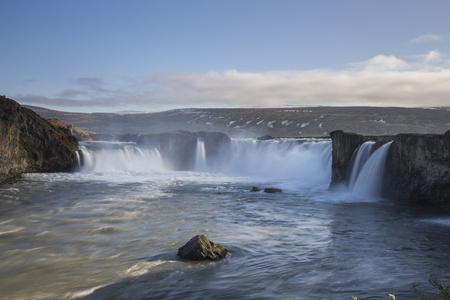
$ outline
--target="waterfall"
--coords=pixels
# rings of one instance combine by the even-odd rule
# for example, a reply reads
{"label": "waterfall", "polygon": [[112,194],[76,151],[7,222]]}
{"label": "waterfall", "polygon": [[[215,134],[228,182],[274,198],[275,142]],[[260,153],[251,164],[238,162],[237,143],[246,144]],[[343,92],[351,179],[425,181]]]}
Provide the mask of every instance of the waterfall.
{"label": "waterfall", "polygon": [[207,169],[206,160],[206,154],[204,140],[201,138],[197,138],[196,152],[195,165],[195,169],[198,171],[204,171]]}
{"label": "waterfall", "polygon": [[76,159],[77,169],[75,170],[79,171],[81,168],[81,159],[80,154],[81,150],[77,150],[76,152],[75,150]]}
{"label": "waterfall", "polygon": [[159,152],[156,148],[141,148],[131,143],[86,143],[80,146],[80,150],[83,158],[82,161],[81,171],[88,172],[107,172],[130,171],[161,171],[165,169],[163,161]]}
{"label": "waterfall", "polygon": [[371,197],[379,197],[380,195],[381,188],[386,159],[389,147],[393,143],[391,142],[386,144],[385,144],[372,153],[367,160],[359,173],[353,186],[352,191],[354,194]]}
{"label": "waterfall", "polygon": [[331,141],[322,139],[286,139],[261,141],[250,139],[238,139],[233,140],[232,151],[230,159],[225,166],[225,170],[235,174],[274,178],[287,179],[295,178],[304,182],[322,182],[329,183],[331,176]]}
{"label": "waterfall", "polygon": [[351,171],[349,183],[349,187],[352,191],[353,189],[356,181],[361,171],[371,154],[372,154],[375,143],[376,142],[370,141],[368,141],[359,146],[352,156],[350,166]]}
{"label": "waterfall", "polygon": [[[328,184],[331,178],[331,141],[327,139],[286,139],[262,141],[251,139],[232,139],[231,144],[227,144],[225,148],[213,155],[206,156],[208,145],[199,137],[191,158],[193,162],[190,171],[197,171],[263,178],[294,180],[303,183],[324,183]],[[159,172],[173,170],[172,158],[180,158],[175,155],[161,155],[157,148],[133,143],[119,143],[85,142],[80,145],[81,161],[81,172]],[[178,149],[177,153],[190,153],[192,149]]]}

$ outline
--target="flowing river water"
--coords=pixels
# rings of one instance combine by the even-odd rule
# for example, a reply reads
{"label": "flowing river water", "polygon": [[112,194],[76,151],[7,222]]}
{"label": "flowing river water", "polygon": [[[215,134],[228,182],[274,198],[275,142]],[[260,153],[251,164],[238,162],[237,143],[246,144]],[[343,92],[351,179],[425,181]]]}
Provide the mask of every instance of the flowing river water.
{"label": "flowing river water", "polygon": [[[296,140],[274,141],[233,140],[232,153],[225,158],[216,157],[214,162],[207,161],[201,141],[197,144],[196,168],[189,171],[171,170],[156,149],[150,149],[130,143],[86,143],[81,146],[83,161],[79,171],[74,173],[26,174],[14,183],[0,186],[0,299],[322,299],[389,299],[387,294],[395,294],[398,299],[413,299],[412,283],[417,283],[424,292],[433,291],[426,281],[432,272],[444,281],[450,281],[450,217],[439,210],[379,199],[368,179],[353,179],[350,189],[337,192],[328,191],[331,174],[331,142],[327,140]],[[230,251],[227,259],[217,262],[187,262],[176,257],[177,249],[197,234],[204,234]],[[253,186],[282,188],[283,193],[271,194],[251,191]],[[361,167],[358,161],[358,173],[370,172]],[[375,169],[374,174],[365,176],[379,181]]]}

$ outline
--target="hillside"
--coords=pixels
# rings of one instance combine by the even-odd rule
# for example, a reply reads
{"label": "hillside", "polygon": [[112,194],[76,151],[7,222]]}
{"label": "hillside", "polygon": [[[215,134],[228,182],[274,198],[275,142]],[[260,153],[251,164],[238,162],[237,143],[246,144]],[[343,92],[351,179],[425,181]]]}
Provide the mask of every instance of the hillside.
{"label": "hillside", "polygon": [[264,135],[281,136],[324,136],[335,130],[341,130],[366,135],[394,135],[400,133],[432,133],[441,134],[450,129],[450,108],[433,109],[415,108],[381,107],[308,107],[286,108],[188,109],[181,109],[158,112],[126,114],[100,113],[85,114],[55,111],[42,108],[28,106],[33,110],[46,119],[57,118],[65,123],[73,125],[85,130],[102,133],[127,134],[125,133],[143,134],[163,132],[181,129],[193,131],[221,131],[233,136],[247,136],[252,137]]}

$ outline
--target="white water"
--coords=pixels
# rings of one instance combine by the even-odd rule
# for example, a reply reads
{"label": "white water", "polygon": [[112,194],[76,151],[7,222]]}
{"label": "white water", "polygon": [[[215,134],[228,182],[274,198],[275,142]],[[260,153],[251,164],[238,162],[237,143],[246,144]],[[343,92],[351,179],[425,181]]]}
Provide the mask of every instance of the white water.
{"label": "white water", "polygon": [[386,160],[389,147],[392,142],[385,144],[372,153],[364,164],[353,186],[352,187],[352,191],[354,194],[361,195],[373,198],[377,198],[380,197],[380,194]]}
{"label": "white water", "polygon": [[206,169],[206,153],[205,146],[204,142],[202,138],[198,138],[197,140],[196,151],[196,156],[195,169],[201,171],[207,170]]}
{"label": "white water", "polygon": [[151,171],[163,171],[167,169],[157,148],[150,148],[138,147],[133,143],[87,143],[80,146],[80,151],[82,154],[83,160],[81,170],[83,172],[128,172]]}
{"label": "white water", "polygon": [[368,159],[372,153],[375,142],[371,141],[369,141],[364,143],[357,148],[354,153],[352,157],[352,162],[351,167],[352,167],[350,180],[349,182],[349,186],[350,190],[353,190],[357,179],[361,171]]}
{"label": "white water", "polygon": [[[271,178],[275,181],[300,181],[306,184],[319,183],[329,184],[331,176],[331,142],[327,140],[317,140],[313,139],[297,140],[291,139],[268,141],[260,141],[252,139],[233,139],[230,153],[222,153],[214,157],[207,157],[204,141],[198,138],[196,152],[195,163],[193,171],[198,172],[206,172],[236,176],[250,176],[254,178]],[[172,164],[164,159],[158,149],[129,143],[84,143],[80,148],[83,160],[81,172],[117,173],[132,172],[158,173],[175,171],[170,168]]]}

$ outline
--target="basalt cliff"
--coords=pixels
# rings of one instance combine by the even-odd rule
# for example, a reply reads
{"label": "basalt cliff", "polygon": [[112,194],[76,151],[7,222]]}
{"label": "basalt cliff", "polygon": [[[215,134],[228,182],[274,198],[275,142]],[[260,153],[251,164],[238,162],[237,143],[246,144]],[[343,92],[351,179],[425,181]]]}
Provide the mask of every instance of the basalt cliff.
{"label": "basalt cliff", "polygon": [[20,106],[17,102],[0,95],[0,184],[13,179],[23,173],[44,172],[57,172],[70,171],[72,168],[76,150],[78,149],[78,141],[71,133],[69,128],[63,123],[57,120],[45,120],[31,110]]}
{"label": "basalt cliff", "polygon": [[450,209],[450,130],[441,135],[423,134],[400,134],[393,136],[366,136],[340,131],[331,132],[333,150],[332,155],[332,180],[329,188],[334,188],[340,185],[346,184],[349,177],[351,158],[356,149],[365,142],[371,140],[376,142],[376,148],[388,142],[392,142],[388,150],[381,189],[381,197],[405,201],[429,203]]}

